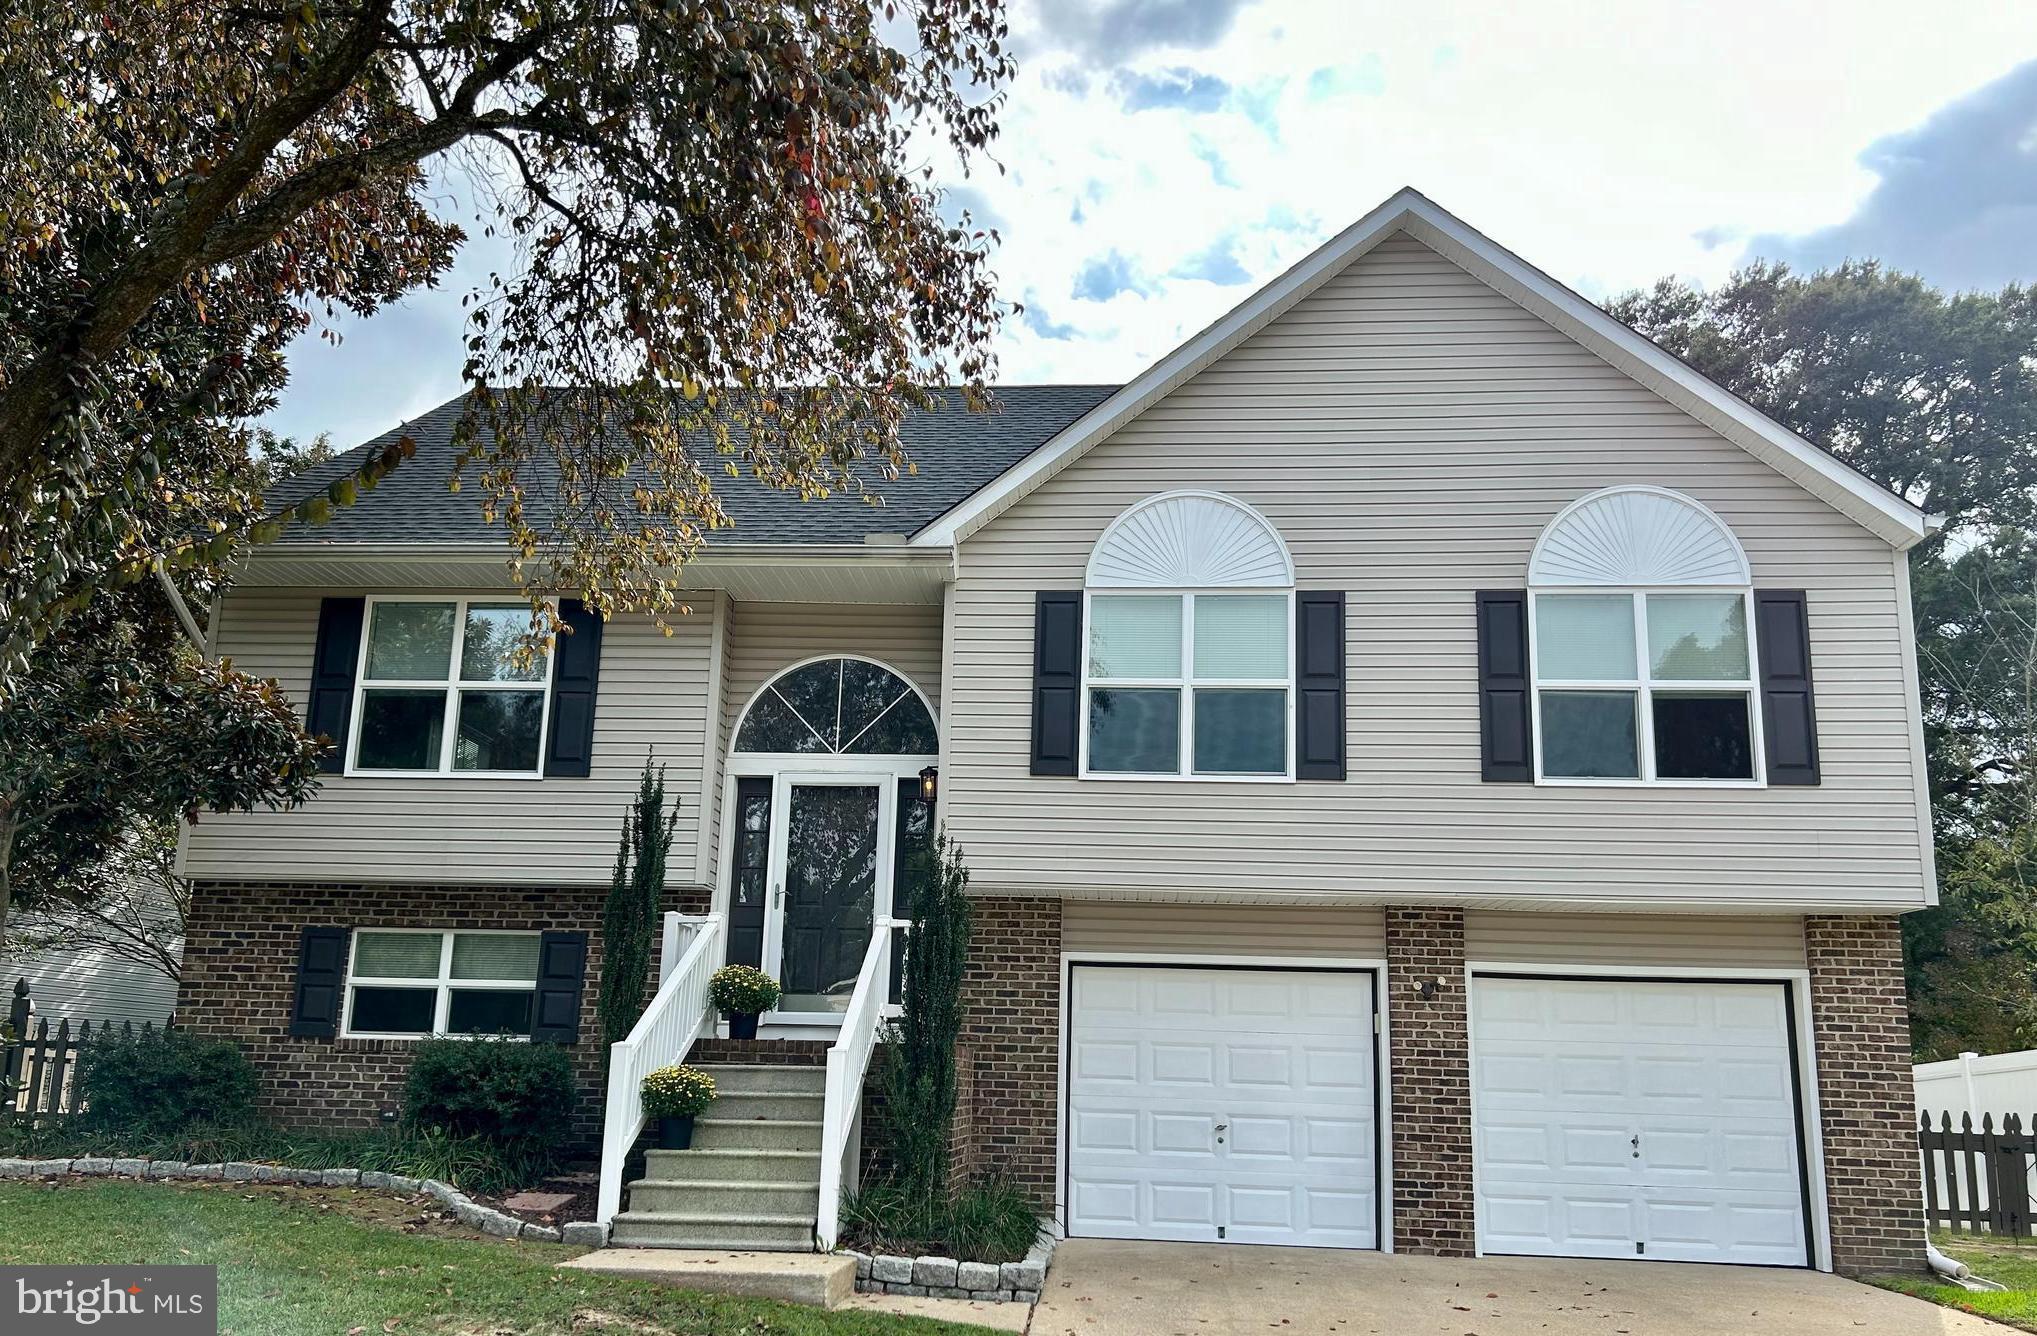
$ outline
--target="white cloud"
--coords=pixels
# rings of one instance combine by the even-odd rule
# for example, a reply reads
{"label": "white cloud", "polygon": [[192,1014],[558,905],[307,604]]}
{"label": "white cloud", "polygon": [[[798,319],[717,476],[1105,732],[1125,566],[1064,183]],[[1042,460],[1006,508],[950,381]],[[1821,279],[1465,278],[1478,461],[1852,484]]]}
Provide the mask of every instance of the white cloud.
{"label": "white cloud", "polygon": [[[994,156],[1007,168],[953,177],[978,220],[993,219],[1004,240],[995,262],[1005,292],[1030,308],[1000,339],[1002,375],[1013,382],[1122,380],[1165,353],[1399,187],[1412,184],[1552,275],[1595,297],[1677,273],[1711,282],[1726,274],[1755,235],[1808,233],[1849,220],[1878,184],[1862,153],[2011,70],[2037,46],[2037,4],[1992,0],[1926,8],[1901,0],[1858,0],[1838,22],[1828,0],[1717,0],[1705,6],[1638,6],[1627,0],[1546,0],[1526,6],[1443,0],[1416,6],[1382,0],[1014,0],[1014,39],[1024,59]],[[412,298],[417,323],[381,336],[388,314],[349,335],[350,350],[371,339],[388,354],[371,378],[346,372],[350,354],[305,354],[279,423],[303,435],[327,425],[348,442],[457,386],[457,297]],[[1213,251],[1233,257],[1249,283],[1210,282]],[[1145,100],[1187,102],[1126,111],[1125,89],[1147,90]],[[345,385],[344,398],[305,389]]]}

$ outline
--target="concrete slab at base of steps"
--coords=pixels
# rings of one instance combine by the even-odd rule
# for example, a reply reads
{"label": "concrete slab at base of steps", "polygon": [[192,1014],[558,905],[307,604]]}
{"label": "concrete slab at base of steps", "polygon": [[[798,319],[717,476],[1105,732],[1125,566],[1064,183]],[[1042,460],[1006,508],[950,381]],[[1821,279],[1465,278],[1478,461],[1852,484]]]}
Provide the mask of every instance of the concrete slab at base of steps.
{"label": "concrete slab at base of steps", "polygon": [[838,1307],[855,1295],[855,1263],[852,1257],[825,1254],[612,1247],[588,1253],[560,1264],[564,1268],[653,1282],[693,1290],[779,1300],[826,1308]]}

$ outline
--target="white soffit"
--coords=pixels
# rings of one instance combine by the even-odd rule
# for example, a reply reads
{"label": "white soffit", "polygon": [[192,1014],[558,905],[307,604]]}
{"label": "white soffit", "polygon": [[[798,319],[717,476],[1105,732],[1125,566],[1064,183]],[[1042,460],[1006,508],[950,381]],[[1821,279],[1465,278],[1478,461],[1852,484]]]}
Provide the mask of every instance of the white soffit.
{"label": "white soffit", "polygon": [[1575,501],[1553,519],[1538,541],[1529,562],[1530,586],[1745,585],[1751,583],[1749,562],[1733,533],[1715,514],[1692,499],[1662,488],[1634,486],[1604,489]]}
{"label": "white soffit", "polygon": [[1625,374],[1845,514],[1899,550],[1912,546],[1937,526],[1922,510],[1873,482],[1650,342],[1590,302],[1485,237],[1411,188],[1404,188],[1113,394],[991,484],[913,535],[913,545],[944,547],[961,542],[1160,399],[1304,299],[1343,268],[1398,231],[1415,238],[1584,346]]}

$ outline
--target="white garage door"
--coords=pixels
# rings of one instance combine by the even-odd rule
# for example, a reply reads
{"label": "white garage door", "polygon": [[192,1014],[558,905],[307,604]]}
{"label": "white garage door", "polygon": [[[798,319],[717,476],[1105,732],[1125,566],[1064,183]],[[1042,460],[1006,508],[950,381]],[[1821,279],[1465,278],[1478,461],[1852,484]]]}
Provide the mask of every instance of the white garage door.
{"label": "white garage door", "polygon": [[1780,984],[1545,980],[1480,976],[1471,986],[1479,1238],[1487,1253],[1798,1265],[1808,1263],[1786,990]]}
{"label": "white garage door", "polygon": [[1365,1248],[1376,1247],[1375,1104],[1372,977],[1369,973],[1078,965],[1072,970],[1067,1135],[1070,1233],[1076,1236]]}

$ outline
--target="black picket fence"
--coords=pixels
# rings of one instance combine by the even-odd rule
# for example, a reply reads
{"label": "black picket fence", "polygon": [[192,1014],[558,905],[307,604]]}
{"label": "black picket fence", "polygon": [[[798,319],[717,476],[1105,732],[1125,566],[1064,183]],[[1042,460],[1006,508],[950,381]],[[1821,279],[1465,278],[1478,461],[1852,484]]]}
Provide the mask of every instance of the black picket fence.
{"label": "black picket fence", "polygon": [[1970,1114],[1962,1114],[1955,1130],[1950,1113],[1941,1113],[1935,1129],[1929,1112],[1919,1113],[1919,1143],[1923,1161],[1927,1225],[1962,1231],[2027,1238],[2032,1232],[2030,1179],[2037,1150],[2037,1141],[2017,1114],[2007,1114],[1998,1128],[1992,1116],[1984,1114],[1977,1130]]}
{"label": "black picket fence", "polygon": [[[80,1111],[79,1067],[83,1051],[96,1037],[103,1037],[115,1028],[113,1023],[84,1021],[74,1029],[68,1019],[60,1020],[53,1029],[48,1019],[32,1017],[26,980],[19,980],[15,988],[6,1030],[0,1036],[0,1111],[25,1119],[64,1116]],[[157,1027],[147,1022],[137,1031],[131,1021],[121,1023],[120,1032],[131,1038],[138,1033],[144,1040],[158,1033]]]}

